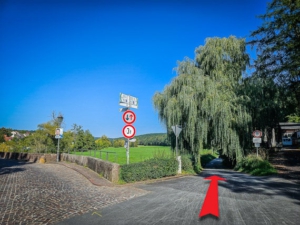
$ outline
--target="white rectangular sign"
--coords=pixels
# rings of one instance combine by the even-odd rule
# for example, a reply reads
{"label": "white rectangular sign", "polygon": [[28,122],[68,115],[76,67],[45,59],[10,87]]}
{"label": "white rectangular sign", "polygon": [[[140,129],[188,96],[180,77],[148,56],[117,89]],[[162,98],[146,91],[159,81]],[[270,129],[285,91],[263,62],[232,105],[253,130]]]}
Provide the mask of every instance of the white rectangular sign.
{"label": "white rectangular sign", "polygon": [[138,107],[138,98],[131,96],[121,93],[120,94],[119,105],[131,108],[135,108],[136,110]]}
{"label": "white rectangular sign", "polygon": [[261,143],[262,142],[261,138],[253,138],[253,143]]}
{"label": "white rectangular sign", "polygon": [[55,133],[55,138],[58,139],[62,138],[63,136],[63,128],[56,128]]}

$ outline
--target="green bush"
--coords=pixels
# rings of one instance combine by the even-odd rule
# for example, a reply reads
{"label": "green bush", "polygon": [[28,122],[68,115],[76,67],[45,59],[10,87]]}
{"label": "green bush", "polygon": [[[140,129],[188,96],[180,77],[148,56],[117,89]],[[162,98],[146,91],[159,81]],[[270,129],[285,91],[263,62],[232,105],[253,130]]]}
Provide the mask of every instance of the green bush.
{"label": "green bush", "polygon": [[142,180],[154,179],[169,176],[176,175],[178,167],[178,163],[176,159],[172,158],[153,158],[155,159],[150,159],[143,162],[126,165],[121,166],[120,178],[124,181],[127,182],[144,181]]}
{"label": "green bush", "polygon": [[242,172],[250,173],[251,175],[255,175],[260,176],[265,175],[276,174],[277,172],[275,168],[266,160],[263,160],[262,158],[252,154],[253,155],[249,155],[246,157],[237,162],[237,163],[234,169],[239,171]]}
{"label": "green bush", "polygon": [[182,169],[183,171],[192,172],[194,171],[193,168],[192,156],[190,155],[182,155],[181,157]]}

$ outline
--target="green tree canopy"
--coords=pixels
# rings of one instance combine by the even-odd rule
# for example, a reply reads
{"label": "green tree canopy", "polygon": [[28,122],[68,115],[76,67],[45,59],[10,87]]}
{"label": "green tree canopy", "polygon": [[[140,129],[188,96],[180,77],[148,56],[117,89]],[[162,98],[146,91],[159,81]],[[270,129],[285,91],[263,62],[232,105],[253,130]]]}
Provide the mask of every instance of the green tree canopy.
{"label": "green tree canopy", "polygon": [[125,143],[125,140],[121,139],[117,139],[113,141],[113,145],[115,148],[120,147],[124,147]]}
{"label": "green tree canopy", "polygon": [[249,62],[249,58],[245,51],[245,40],[231,36],[228,38],[207,38],[204,46],[200,46],[196,50],[195,60],[187,59],[178,63],[177,71],[177,75],[170,84],[166,86],[163,92],[156,92],[153,98],[154,106],[158,112],[160,120],[170,129],[172,125],[179,124],[186,124],[182,132],[182,140],[184,147],[188,149],[195,155],[199,163],[199,151],[204,144],[217,147],[222,149],[223,153],[231,157],[239,156],[243,156],[242,146],[245,142],[245,136],[248,131],[249,123],[251,119],[244,106],[246,97],[238,94],[237,87]]}
{"label": "green tree canopy", "polygon": [[296,106],[299,114],[300,110],[300,32],[300,0],[274,0],[268,4],[266,14],[259,16],[264,21],[258,29],[251,33],[253,40],[249,42],[252,46],[257,46],[258,57],[255,62],[256,74],[262,77],[270,77],[275,80],[275,82],[280,84],[291,91],[290,95],[296,98],[298,103]]}
{"label": "green tree canopy", "polygon": [[107,136],[103,135],[103,136],[95,141],[95,142],[97,146],[97,148],[102,149],[109,147],[112,145],[110,141]]}

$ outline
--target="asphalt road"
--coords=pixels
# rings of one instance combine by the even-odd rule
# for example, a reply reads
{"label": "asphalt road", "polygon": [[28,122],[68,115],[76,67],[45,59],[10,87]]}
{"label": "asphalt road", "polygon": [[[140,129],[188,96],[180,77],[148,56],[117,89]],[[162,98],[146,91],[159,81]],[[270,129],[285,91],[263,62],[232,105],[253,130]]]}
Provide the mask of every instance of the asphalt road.
{"label": "asphalt road", "polygon": [[[216,224],[240,225],[247,224],[251,225],[262,224],[299,224],[300,218],[300,185],[277,177],[253,177],[246,174],[235,172],[228,170],[218,170],[210,169],[205,171],[199,176],[190,176],[148,184],[138,185],[134,187],[148,191],[149,193],[139,197],[103,208],[101,210],[91,211],[82,215],[79,215],[63,221],[57,224],[87,225],[96,224],[114,225],[123,224],[205,224],[211,225]],[[226,179],[226,182],[219,180],[219,206],[220,214],[219,218],[209,215],[199,219],[198,216],[204,200],[210,181],[204,180],[204,178],[213,175],[217,175]]]}

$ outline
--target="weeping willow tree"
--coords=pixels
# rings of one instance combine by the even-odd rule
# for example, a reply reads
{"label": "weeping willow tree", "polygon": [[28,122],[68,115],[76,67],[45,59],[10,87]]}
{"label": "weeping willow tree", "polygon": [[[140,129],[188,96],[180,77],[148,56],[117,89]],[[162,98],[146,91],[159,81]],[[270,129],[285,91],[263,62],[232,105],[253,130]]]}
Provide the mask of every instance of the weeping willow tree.
{"label": "weeping willow tree", "polygon": [[200,149],[205,145],[222,149],[223,153],[231,158],[243,157],[243,147],[246,142],[246,137],[249,133],[248,127],[251,119],[245,107],[245,102],[249,101],[246,96],[238,94],[238,89],[244,72],[249,62],[249,58],[245,51],[245,43],[244,39],[238,39],[231,36],[228,38],[207,38],[204,46],[196,48],[196,55],[194,60],[187,58],[179,63],[176,69],[177,75],[170,84],[166,86],[163,92],[156,92],[153,98],[154,107],[158,112],[159,117],[169,130],[172,125],[179,124],[185,124],[181,138],[186,148],[195,156],[196,162],[200,163]]}

